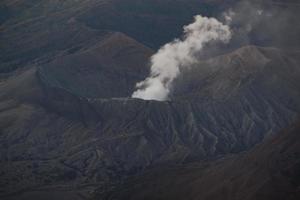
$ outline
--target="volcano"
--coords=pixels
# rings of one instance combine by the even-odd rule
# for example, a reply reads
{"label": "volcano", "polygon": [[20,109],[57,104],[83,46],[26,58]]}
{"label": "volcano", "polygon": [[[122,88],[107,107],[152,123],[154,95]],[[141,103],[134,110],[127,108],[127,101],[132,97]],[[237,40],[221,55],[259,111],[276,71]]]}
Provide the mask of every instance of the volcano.
{"label": "volcano", "polygon": [[217,17],[237,2],[202,1],[110,0],[49,1],[23,0],[10,1],[5,0],[0,3],[0,167],[0,198],[5,200],[48,199],[186,199],[295,199],[299,196],[299,156],[298,141],[300,102],[300,54],[296,29],[290,28],[298,21],[295,9],[298,4],[294,2],[265,1],[275,10],[276,16],[284,16],[291,24],[284,24],[291,33],[284,41],[272,35],[268,38],[258,30],[259,24],[250,32],[247,44],[237,42],[240,37],[233,39],[233,43],[216,50],[208,51],[175,79],[168,101],[143,100],[131,97],[137,83],[145,79],[150,73],[149,60],[162,45],[179,36],[183,25],[190,23],[195,14]]}

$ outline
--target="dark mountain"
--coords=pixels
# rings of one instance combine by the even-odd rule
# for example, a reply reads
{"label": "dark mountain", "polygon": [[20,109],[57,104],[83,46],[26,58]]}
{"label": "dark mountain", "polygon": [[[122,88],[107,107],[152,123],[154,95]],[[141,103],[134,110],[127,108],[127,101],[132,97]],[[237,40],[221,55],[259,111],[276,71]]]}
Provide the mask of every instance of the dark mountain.
{"label": "dark mountain", "polygon": [[120,199],[124,200],[147,199],[155,200],[162,199],[167,200],[171,199],[178,200],[184,199],[188,200],[201,199],[217,200],[221,199],[226,200],[283,200],[295,200],[300,198],[300,122],[296,123],[283,131],[273,139],[267,138],[263,144],[258,145],[251,151],[237,155],[232,155],[218,160],[175,166],[166,166],[159,168],[149,170],[143,175],[132,178],[116,189],[113,195],[107,197],[107,199]]}
{"label": "dark mountain", "polygon": [[[159,46],[179,36],[183,25],[190,22],[195,13],[216,16],[233,2],[182,0],[173,1],[143,0],[80,0],[76,1],[46,0],[2,0],[0,4],[0,175],[0,199],[7,199],[56,199],[90,199],[97,189],[99,200],[127,177],[142,173],[145,169],[166,164],[185,163],[218,157],[247,150],[291,124],[300,116],[300,85],[299,50],[293,47],[283,48],[260,47],[253,45],[247,45],[232,51],[233,46],[205,59],[201,58],[192,68],[183,72],[175,82],[170,101],[146,101],[129,97],[134,90],[135,83],[146,78],[149,72],[149,58]],[[283,4],[290,9],[296,3]]]}
{"label": "dark mountain", "polygon": [[153,54],[151,49],[147,48],[141,44],[121,33],[111,33],[106,35],[103,39],[96,42],[90,47],[88,49],[84,49],[70,55],[58,57],[46,65],[39,68],[39,72],[45,84],[55,87],[62,88],[79,96],[88,97],[100,97],[104,98],[119,97],[129,97],[134,91],[136,82],[141,80],[147,76],[149,72],[148,66],[147,66],[149,57]]}
{"label": "dark mountain", "polygon": [[[43,65],[36,69],[32,68],[20,70],[13,76],[2,81],[1,86],[1,185],[3,198],[16,192],[25,191],[22,195],[35,195],[38,188],[40,196],[46,195],[48,191],[61,191],[60,194],[69,195],[82,191],[86,195],[86,191],[101,187],[102,192],[111,189],[110,184],[142,171],[148,167],[165,163],[179,163],[214,157],[219,155],[246,150],[294,121],[299,114],[299,68],[297,63],[298,53],[284,52],[274,49],[251,47],[242,48],[228,55],[208,60],[213,65],[223,64],[221,68],[199,68],[199,73],[204,75],[192,80],[207,82],[204,88],[191,89],[189,94],[188,89],[181,90],[173,100],[165,102],[148,101],[126,98],[102,98],[109,94],[98,92],[97,98],[89,97],[90,81],[80,81],[82,90],[73,90],[78,83],[71,80],[77,75],[74,70],[71,78],[64,75],[69,69],[68,62],[54,61],[63,65]],[[87,80],[106,68],[94,67],[81,73],[80,80]],[[228,75],[234,83],[220,84],[232,93],[215,93],[220,88],[219,82]],[[99,51],[93,50],[79,55],[88,58]],[[250,49],[256,59],[248,59]],[[180,93],[192,96],[188,99],[181,97]],[[287,65],[291,73],[282,73]],[[81,71],[85,68],[75,62]],[[237,61],[243,61],[243,65],[233,63]],[[65,82],[59,81],[61,77],[66,77]],[[279,54],[283,59],[276,60]],[[273,74],[266,75],[271,70]]]}

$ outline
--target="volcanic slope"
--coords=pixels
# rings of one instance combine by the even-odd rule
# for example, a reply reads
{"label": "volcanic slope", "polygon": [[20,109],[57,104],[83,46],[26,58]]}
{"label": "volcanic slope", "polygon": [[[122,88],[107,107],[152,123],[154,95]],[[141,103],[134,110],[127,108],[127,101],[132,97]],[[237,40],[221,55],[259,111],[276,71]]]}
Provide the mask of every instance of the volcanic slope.
{"label": "volcanic slope", "polygon": [[275,138],[267,138],[262,144],[258,145],[250,151],[235,155],[227,156],[219,160],[175,166],[166,166],[149,170],[144,174],[128,180],[121,187],[117,187],[112,195],[108,195],[106,199],[118,199],[127,200],[143,199],[148,200],[168,199],[180,200],[184,199],[189,200],[203,199],[204,200],[282,200],[295,200],[300,198],[300,120],[298,122],[281,132]]}
{"label": "volcanic slope", "polygon": [[[110,185],[134,174],[141,173],[145,168],[164,163],[174,163],[188,162],[246,150],[295,121],[299,115],[300,110],[299,63],[299,52],[287,52],[276,49],[248,46],[237,50],[227,55],[201,62],[196,70],[199,76],[191,78],[188,70],[186,76],[190,81],[184,81],[184,73],[176,83],[178,89],[170,101],[163,102],[132,99],[121,95],[117,98],[111,91],[100,90],[92,98],[89,92],[91,83],[85,80],[97,73],[105,73],[113,68],[98,67],[88,68],[81,66],[81,60],[74,62],[67,55],[45,65],[17,70],[13,76],[2,78],[0,87],[1,91],[1,141],[0,145],[1,159],[1,198],[19,198],[36,192],[62,191],[62,195],[85,195],[90,196],[92,191],[98,188],[103,191],[112,190]],[[95,62],[102,61],[103,48],[92,48],[77,55],[82,59],[93,58]],[[107,37],[121,42],[125,46],[132,40],[119,34]],[[70,70],[70,65],[83,72],[80,77]],[[105,89],[112,83],[101,80]],[[104,47],[106,42],[100,42],[95,46]],[[81,83],[79,91],[74,89],[77,84]],[[145,74],[141,73],[138,77],[143,79]],[[128,95],[133,88],[127,88]],[[132,46],[140,46],[134,41]],[[221,86],[225,88],[217,91]],[[122,59],[122,53],[118,58]],[[131,68],[126,64],[126,68]]]}

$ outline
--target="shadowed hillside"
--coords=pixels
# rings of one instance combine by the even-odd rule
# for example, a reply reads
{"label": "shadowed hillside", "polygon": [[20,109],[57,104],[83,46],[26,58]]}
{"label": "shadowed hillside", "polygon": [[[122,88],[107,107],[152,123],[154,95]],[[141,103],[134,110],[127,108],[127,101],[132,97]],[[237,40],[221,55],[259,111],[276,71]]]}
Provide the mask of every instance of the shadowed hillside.
{"label": "shadowed hillside", "polygon": [[144,175],[132,178],[116,189],[114,194],[105,199],[116,199],[128,200],[143,199],[156,200],[161,199],[168,200],[175,199],[197,200],[195,199],[210,200],[269,200],[295,200],[300,198],[300,126],[299,122],[281,132],[279,136],[265,140],[263,144],[257,146],[251,151],[237,155],[233,155],[214,161],[209,161],[178,166],[169,166],[148,170]]}

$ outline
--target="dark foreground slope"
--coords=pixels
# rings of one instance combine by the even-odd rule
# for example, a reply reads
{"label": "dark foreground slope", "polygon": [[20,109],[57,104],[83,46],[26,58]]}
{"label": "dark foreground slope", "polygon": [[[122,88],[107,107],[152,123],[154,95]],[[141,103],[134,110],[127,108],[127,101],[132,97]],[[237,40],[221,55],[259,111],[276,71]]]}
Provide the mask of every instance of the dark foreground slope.
{"label": "dark foreground slope", "polygon": [[300,121],[286,129],[273,139],[268,138],[264,143],[257,146],[251,151],[237,155],[230,156],[214,161],[209,161],[178,166],[163,167],[149,170],[143,175],[128,180],[121,186],[116,188],[112,194],[107,196],[107,199],[138,200],[142,199],[147,200],[200,200],[281,200],[295,200],[300,198]]}
{"label": "dark foreground slope", "polygon": [[[85,68],[80,62],[71,62],[67,56],[46,65],[19,70],[12,76],[2,79],[0,87],[1,114],[0,173],[1,199],[42,199],[50,193],[68,199],[91,197],[95,188],[104,193],[112,189],[114,184],[129,176],[143,172],[148,167],[165,163],[180,163],[209,158],[224,154],[243,151],[262,141],[266,136],[274,134],[294,121],[300,113],[299,52],[285,52],[274,49],[251,47],[243,48],[224,56],[200,63],[197,69],[198,79],[192,78],[193,82],[185,82],[205,87],[188,87],[184,82],[178,83],[178,90],[171,101],[162,102],[125,98],[103,98],[111,94],[104,90],[95,90],[97,97],[89,97],[90,82],[85,80],[97,73],[107,73],[105,67]],[[100,51],[92,49],[79,54],[79,58],[92,58]],[[85,71],[79,79],[75,72],[66,73],[70,67],[69,62],[74,68]],[[80,92],[74,89],[76,77],[80,85]],[[104,82],[103,87],[109,86],[110,82]],[[223,86],[225,93],[218,89]],[[249,58],[249,51],[254,53]]]}

